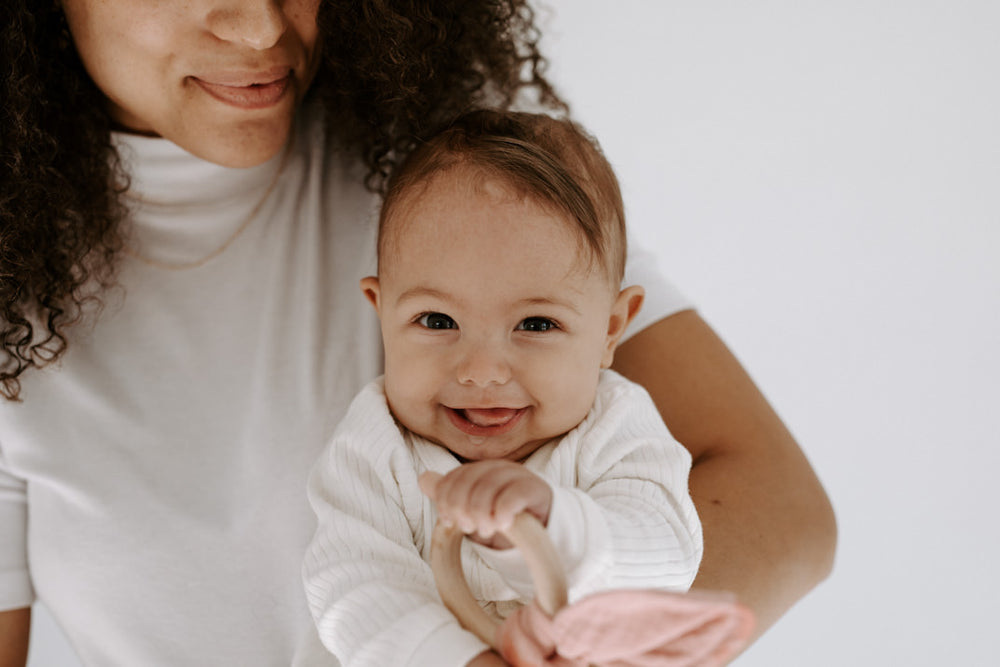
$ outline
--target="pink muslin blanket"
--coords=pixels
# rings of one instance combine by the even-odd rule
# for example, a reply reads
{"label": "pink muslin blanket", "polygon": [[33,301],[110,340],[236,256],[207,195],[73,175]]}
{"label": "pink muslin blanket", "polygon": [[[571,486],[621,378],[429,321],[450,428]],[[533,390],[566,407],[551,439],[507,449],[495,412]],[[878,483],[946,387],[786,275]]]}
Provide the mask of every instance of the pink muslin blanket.
{"label": "pink muslin blanket", "polygon": [[724,664],[741,650],[753,629],[753,617],[750,611],[727,596],[694,592],[682,594],[648,590],[616,590],[592,595],[561,609],[551,618],[535,603],[521,609],[505,621],[497,630],[496,645],[506,660],[515,666],[548,665],[560,667],[595,665],[612,667],[715,667]]}

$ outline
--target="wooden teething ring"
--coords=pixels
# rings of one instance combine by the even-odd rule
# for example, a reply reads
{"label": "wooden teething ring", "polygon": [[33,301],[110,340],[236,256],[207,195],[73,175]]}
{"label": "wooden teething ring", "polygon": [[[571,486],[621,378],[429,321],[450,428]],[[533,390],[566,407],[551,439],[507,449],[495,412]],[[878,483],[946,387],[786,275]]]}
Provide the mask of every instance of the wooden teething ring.
{"label": "wooden teething ring", "polygon": [[[486,614],[474,597],[465,579],[461,561],[461,546],[464,535],[456,526],[447,526],[438,519],[432,537],[431,564],[439,593],[443,601],[464,627],[497,650],[495,635],[500,623]],[[526,562],[534,584],[536,601],[543,611],[551,616],[567,605],[567,587],[564,569],[557,553],[543,526],[533,515],[523,513],[518,515],[510,528],[502,532],[521,552]]]}

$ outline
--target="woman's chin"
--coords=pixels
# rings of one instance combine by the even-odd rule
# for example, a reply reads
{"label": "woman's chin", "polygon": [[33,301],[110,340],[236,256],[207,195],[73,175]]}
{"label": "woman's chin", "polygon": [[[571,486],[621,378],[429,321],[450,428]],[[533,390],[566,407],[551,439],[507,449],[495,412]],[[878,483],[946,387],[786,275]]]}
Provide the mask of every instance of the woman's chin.
{"label": "woman's chin", "polygon": [[185,144],[180,141],[174,141],[181,147],[200,158],[226,167],[239,168],[248,168],[263,164],[277,155],[287,143],[291,128],[289,121],[281,125],[245,127],[235,131],[223,131],[212,137]]}

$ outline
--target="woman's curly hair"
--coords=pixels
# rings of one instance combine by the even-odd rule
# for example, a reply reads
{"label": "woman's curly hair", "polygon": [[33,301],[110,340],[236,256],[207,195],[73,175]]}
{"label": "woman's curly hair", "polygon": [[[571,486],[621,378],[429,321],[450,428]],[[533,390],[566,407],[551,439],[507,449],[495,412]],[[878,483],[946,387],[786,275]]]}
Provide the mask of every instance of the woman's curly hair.
{"label": "woman's curly hair", "polygon": [[[115,261],[123,247],[121,196],[128,183],[111,140],[112,123],[102,94],[88,77],[71,41],[59,2],[3,0],[0,20],[0,172],[0,396],[19,401],[21,373],[57,359],[67,347],[67,329],[80,320],[84,304],[115,283]],[[546,78],[533,13],[525,0],[323,0],[318,20],[323,42],[322,62],[309,95],[323,101],[332,140],[362,159],[368,170],[367,187],[380,192],[392,169],[413,145],[468,108],[478,106],[510,107],[523,91],[532,91],[543,106],[566,110]]]}

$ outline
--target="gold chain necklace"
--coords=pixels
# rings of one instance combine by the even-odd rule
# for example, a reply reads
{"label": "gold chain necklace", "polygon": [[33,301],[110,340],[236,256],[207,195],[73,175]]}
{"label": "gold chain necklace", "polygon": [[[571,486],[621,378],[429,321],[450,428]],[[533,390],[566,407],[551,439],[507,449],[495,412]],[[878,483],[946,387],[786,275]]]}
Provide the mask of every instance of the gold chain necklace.
{"label": "gold chain necklace", "polygon": [[[126,245],[124,249],[125,254],[129,255],[150,266],[162,269],[179,271],[201,267],[226,251],[247,228],[260,211],[274,190],[287,164],[291,148],[290,142],[284,150],[281,161],[270,183],[259,200],[241,223],[225,240],[222,244],[201,258],[187,262],[166,262],[142,255],[133,247]],[[144,201],[140,198],[133,198],[140,202],[148,204],[153,202]]]}

